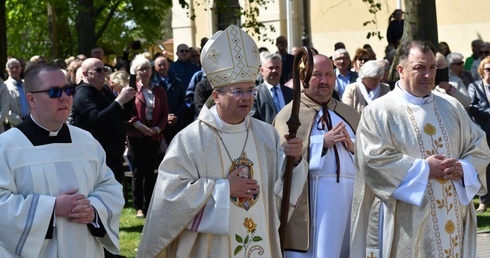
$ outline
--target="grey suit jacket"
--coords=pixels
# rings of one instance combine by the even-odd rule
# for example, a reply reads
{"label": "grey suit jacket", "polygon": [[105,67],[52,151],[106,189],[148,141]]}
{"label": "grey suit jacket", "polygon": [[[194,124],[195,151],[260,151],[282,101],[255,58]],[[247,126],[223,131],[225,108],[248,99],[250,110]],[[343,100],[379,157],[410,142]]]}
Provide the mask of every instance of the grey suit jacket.
{"label": "grey suit jacket", "polygon": [[[263,83],[256,87],[257,91],[254,102],[253,107],[251,111],[251,116],[265,122],[271,124],[275,117],[278,112],[275,109],[273,99],[269,90],[266,85]],[[288,104],[292,99],[293,92],[291,88],[287,87],[288,86],[281,85],[281,90],[284,98],[285,104]]]}
{"label": "grey suit jacket", "polygon": [[17,87],[17,82],[13,79],[10,76],[5,82],[5,83],[10,94],[10,100],[9,102],[10,110],[7,117],[7,122],[12,126],[16,126],[22,122],[23,120],[21,116],[21,106],[19,97],[20,97],[18,88]]}

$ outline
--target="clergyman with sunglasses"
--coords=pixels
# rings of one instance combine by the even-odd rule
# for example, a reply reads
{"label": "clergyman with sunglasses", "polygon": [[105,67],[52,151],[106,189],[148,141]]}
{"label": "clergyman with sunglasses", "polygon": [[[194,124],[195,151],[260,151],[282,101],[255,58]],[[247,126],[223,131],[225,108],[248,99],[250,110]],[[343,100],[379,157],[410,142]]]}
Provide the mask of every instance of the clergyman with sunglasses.
{"label": "clergyman with sunglasses", "polygon": [[119,228],[119,219],[124,203],[122,187],[115,179],[110,169],[106,166],[104,150],[95,138],[85,131],[65,123],[70,113],[74,89],[68,82],[62,70],[51,64],[36,64],[26,73],[24,84],[27,99],[31,112],[22,123],[0,135],[0,201],[3,214],[0,224],[2,231],[0,235],[0,257],[72,257],[74,253],[84,257],[103,257],[105,248],[114,254],[119,252],[118,232]]}
{"label": "clergyman with sunglasses", "polygon": [[106,152],[107,156],[107,164],[114,173],[117,180],[122,183],[123,172],[122,157],[125,149],[126,129],[125,122],[129,120],[131,116],[134,103],[135,89],[127,86],[123,88],[116,98],[110,88],[105,84],[106,74],[107,71],[102,61],[96,58],[89,58],[83,61],[81,68],[83,76],[83,82],[77,86],[73,100],[72,117],[73,119],[72,124],[88,131],[99,141]]}

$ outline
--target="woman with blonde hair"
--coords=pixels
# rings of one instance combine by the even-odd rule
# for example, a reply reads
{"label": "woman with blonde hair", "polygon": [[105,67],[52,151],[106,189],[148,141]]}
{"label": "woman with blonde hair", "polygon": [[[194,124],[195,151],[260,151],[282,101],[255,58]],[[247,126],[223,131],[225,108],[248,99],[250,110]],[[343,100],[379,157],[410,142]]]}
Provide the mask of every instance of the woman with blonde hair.
{"label": "woman with blonde hair", "polygon": [[[469,85],[468,90],[469,95],[471,98],[471,103],[468,110],[470,115],[486,134],[487,138],[487,143],[490,144],[490,89],[489,91],[490,83],[490,56],[488,56],[482,60],[478,68],[478,72],[482,79],[474,82]],[[480,196],[480,203],[476,212],[481,213],[486,211],[490,202],[490,192]],[[487,186],[490,185],[490,164],[486,170],[486,180]]]}
{"label": "woman with blonde hair", "polygon": [[109,85],[112,90],[112,91],[116,96],[121,92],[122,88],[128,85],[129,83],[129,75],[124,71],[117,71],[115,72],[110,74],[109,79]]}

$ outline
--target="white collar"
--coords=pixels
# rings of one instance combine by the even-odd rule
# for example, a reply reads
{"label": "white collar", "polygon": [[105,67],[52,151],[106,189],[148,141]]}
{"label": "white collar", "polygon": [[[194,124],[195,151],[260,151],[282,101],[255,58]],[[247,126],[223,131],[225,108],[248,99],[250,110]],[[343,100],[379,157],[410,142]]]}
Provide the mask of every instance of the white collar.
{"label": "white collar", "polygon": [[38,123],[32,116],[32,114],[30,114],[31,119],[40,127],[49,132],[49,136],[57,136],[62,127],[62,125],[55,131],[51,131]]}
{"label": "white collar", "polygon": [[396,81],[395,87],[393,91],[397,93],[397,95],[404,99],[406,101],[412,104],[417,105],[423,105],[429,103],[433,100],[433,94],[431,93],[424,97],[419,97],[415,96],[408,92],[399,85],[400,81]]}

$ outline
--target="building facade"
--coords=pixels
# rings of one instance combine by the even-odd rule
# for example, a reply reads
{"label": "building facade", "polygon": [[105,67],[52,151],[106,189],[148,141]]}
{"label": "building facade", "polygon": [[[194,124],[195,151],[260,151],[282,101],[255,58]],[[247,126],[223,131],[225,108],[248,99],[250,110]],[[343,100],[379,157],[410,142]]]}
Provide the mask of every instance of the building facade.
{"label": "building facade", "polygon": [[[300,46],[306,40],[321,53],[328,55],[333,53],[333,47],[336,42],[343,42],[351,54],[358,48],[370,43],[379,58],[384,58],[384,49],[387,45],[386,32],[390,15],[396,8],[404,9],[402,0],[379,0],[383,9],[376,14],[377,23],[363,26],[364,22],[372,20],[374,16],[368,12],[368,5],[361,0],[270,0],[267,4],[259,7],[260,11],[259,19],[268,29],[271,24],[275,29],[275,33],[267,29],[261,32],[261,40],[258,40],[258,35],[253,35],[259,47],[266,47],[273,53],[277,49],[273,41],[278,35],[285,35],[288,39],[290,48],[294,46]],[[436,0],[439,41],[444,41],[449,44],[451,51],[461,53],[466,57],[471,55],[471,41],[479,38],[485,41],[490,41],[490,20],[487,13],[490,8],[490,1],[472,0]],[[225,15],[217,15],[210,10],[215,7],[213,0],[188,0],[189,9],[185,9],[180,6],[177,0],[173,0],[172,21],[173,33],[175,45],[182,43],[198,47],[202,37],[209,37],[224,26],[223,20],[230,19],[226,15],[232,13],[224,11]],[[229,0],[230,8],[237,7],[249,8],[249,1],[239,0]],[[367,33],[371,31],[380,31],[383,39],[372,37],[367,39]],[[241,16],[235,24],[239,25],[245,21]],[[270,39],[263,42],[264,37]],[[195,19],[189,18],[195,15]]]}

